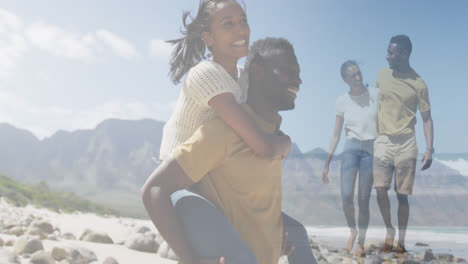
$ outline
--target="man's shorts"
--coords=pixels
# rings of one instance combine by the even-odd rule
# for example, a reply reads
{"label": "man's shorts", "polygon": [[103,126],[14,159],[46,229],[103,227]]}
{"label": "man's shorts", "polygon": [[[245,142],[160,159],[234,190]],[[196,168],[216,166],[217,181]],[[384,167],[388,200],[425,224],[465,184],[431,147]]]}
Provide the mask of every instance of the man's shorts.
{"label": "man's shorts", "polygon": [[413,186],[415,177],[416,161],[418,154],[418,149],[416,139],[414,133],[410,134],[393,136],[387,135],[379,135],[374,143],[374,159],[373,163],[374,185],[375,188],[382,187],[389,189],[391,186],[393,176],[395,173],[395,192],[402,194],[412,194]]}

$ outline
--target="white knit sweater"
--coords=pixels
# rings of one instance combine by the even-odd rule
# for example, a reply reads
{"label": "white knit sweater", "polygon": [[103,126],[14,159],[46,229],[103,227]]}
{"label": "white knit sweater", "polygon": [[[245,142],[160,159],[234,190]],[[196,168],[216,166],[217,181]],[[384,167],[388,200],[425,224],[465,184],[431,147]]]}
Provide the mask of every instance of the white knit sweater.
{"label": "white knit sweater", "polygon": [[231,92],[239,104],[245,103],[247,95],[248,82],[247,77],[242,67],[238,66],[238,81],[236,82],[228,72],[219,64],[211,60],[207,60],[199,63],[188,72],[183,84],[183,88],[178,99],[175,109],[170,118],[164,126],[160,150],[160,159],[164,160],[168,158],[175,147],[189,139],[198,127],[199,127],[206,121],[215,117],[216,113],[208,104],[209,100],[215,96],[227,92]]}

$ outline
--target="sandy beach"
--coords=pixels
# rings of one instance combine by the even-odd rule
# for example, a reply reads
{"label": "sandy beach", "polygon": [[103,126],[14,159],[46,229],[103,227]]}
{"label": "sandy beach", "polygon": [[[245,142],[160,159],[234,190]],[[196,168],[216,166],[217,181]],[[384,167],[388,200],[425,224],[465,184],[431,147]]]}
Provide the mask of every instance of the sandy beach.
{"label": "sandy beach", "polygon": [[[20,207],[15,207],[10,205],[1,198],[0,205],[0,220],[5,224],[10,219],[16,219],[20,220],[32,216],[36,218],[40,218],[48,222],[63,234],[68,233],[73,234],[76,238],[80,238],[84,231],[88,229],[107,234],[116,243],[124,241],[131,236],[134,229],[143,226],[148,228],[157,235],[157,231],[148,220],[143,220],[110,216],[99,216],[94,214],[77,212],[71,214],[59,213],[44,209],[39,209],[32,206]],[[108,257],[113,257],[120,264],[148,263],[167,264],[171,264],[176,263],[176,261],[161,257],[155,253],[148,253],[130,249],[122,245],[97,243],[78,240],[58,239],[58,241],[44,239],[43,242],[44,251],[49,252],[55,247],[85,248],[95,253],[98,260],[92,263],[101,263]],[[0,238],[5,242],[18,239],[15,235],[0,233]],[[20,263],[29,263],[29,257],[19,256]]]}
{"label": "sandy beach", "polygon": [[[2,254],[17,251],[17,245],[23,234],[27,234],[36,221],[42,221],[53,227],[53,233],[46,237],[40,239],[44,251],[48,254],[53,255],[54,248],[74,249],[84,251],[84,255],[88,255],[88,261],[78,262],[63,260],[48,263],[70,264],[79,263],[109,263],[130,264],[141,263],[174,264],[178,261],[168,259],[168,248],[160,245],[164,243],[158,232],[149,220],[145,220],[112,216],[101,216],[89,213],[63,213],[55,212],[45,209],[39,209],[32,206],[16,207],[9,204],[2,198],[0,202],[0,237],[3,242],[3,247],[0,247],[0,263],[3,264]],[[391,254],[383,255],[372,251],[373,245],[377,245],[384,233],[384,229],[375,227],[369,229],[366,249],[369,244],[369,253],[365,259],[355,259],[352,254],[345,254],[342,249],[348,232],[347,227],[308,227],[309,236],[316,243],[313,243],[314,253],[320,264],[327,263],[401,263]],[[436,262],[415,262],[419,263],[467,263],[459,257],[467,257],[468,239],[465,233],[439,235],[430,230],[409,230],[407,244],[411,259],[423,259],[426,251],[433,251],[434,255],[433,259],[445,257],[449,260]],[[144,252],[129,248],[129,243],[138,231],[150,235],[151,239],[157,241],[159,249],[152,252]],[[81,240],[83,233],[88,229],[106,235],[111,239],[113,243],[100,243]],[[33,263],[32,259],[36,253],[22,253],[17,255],[17,262],[4,262],[7,263]],[[416,246],[416,242],[428,242],[426,246]],[[279,263],[286,264],[287,260],[283,257]],[[115,262],[108,262],[107,257],[112,257]],[[22,230],[22,234],[11,234]],[[30,225],[28,229],[19,227]]]}

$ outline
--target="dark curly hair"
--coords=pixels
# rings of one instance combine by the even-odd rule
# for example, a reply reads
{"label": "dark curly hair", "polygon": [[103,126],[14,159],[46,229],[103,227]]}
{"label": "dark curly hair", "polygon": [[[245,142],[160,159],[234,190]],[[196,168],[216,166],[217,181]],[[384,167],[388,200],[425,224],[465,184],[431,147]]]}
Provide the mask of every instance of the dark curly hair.
{"label": "dark curly hair", "polygon": [[412,45],[411,41],[409,37],[405,35],[396,35],[391,38],[390,43],[394,43],[397,44],[400,49],[408,52],[408,56],[411,54],[412,50]]}
{"label": "dark curly hair", "polygon": [[271,56],[274,51],[278,50],[282,50],[290,53],[295,56],[294,48],[291,43],[287,40],[283,38],[278,38],[266,37],[268,38],[261,39],[254,42],[250,47],[249,54],[246,59],[245,64],[245,68],[248,69],[252,62],[262,57],[266,57]]}

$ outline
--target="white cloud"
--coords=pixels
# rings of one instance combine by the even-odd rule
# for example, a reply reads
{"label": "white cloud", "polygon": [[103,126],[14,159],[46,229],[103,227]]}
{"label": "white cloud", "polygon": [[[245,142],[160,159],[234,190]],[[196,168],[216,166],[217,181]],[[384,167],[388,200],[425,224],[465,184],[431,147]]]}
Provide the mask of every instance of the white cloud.
{"label": "white cloud", "polygon": [[23,56],[27,52],[28,48],[24,38],[16,33],[3,33],[0,37],[0,79],[3,79],[9,76],[14,69],[15,69],[18,62]]}
{"label": "white cloud", "polygon": [[[68,32],[57,26],[49,25],[43,22],[38,22],[27,27],[26,34],[31,43],[36,46],[54,55],[68,58],[89,61],[97,56],[108,47],[117,55],[124,58],[129,59],[136,57],[138,53],[130,42],[117,36],[117,35],[107,30],[102,29],[98,30],[94,33],[87,33],[81,34],[70,32]],[[100,48],[104,45],[104,49]]]}
{"label": "white cloud", "polygon": [[50,72],[46,71],[43,71],[39,70],[39,71],[34,74],[36,75],[34,75],[36,79],[44,83],[53,83],[55,81],[54,74]]}
{"label": "white cloud", "polygon": [[47,24],[43,22],[36,22],[26,27],[25,32],[26,37],[31,43],[33,45],[54,55],[67,58],[88,61],[95,56],[95,52],[96,41],[94,36],[90,33],[84,34],[79,34],[71,32],[68,32],[57,26]]}
{"label": "white cloud", "polygon": [[22,28],[22,21],[14,14],[3,9],[0,9],[0,80],[7,78],[11,73],[15,69],[18,62],[23,56],[27,52],[28,48],[26,42],[24,38],[20,32]]}
{"label": "white cloud", "polygon": [[0,8],[0,33],[2,33],[10,29],[10,28],[14,30],[19,30],[22,26],[22,22],[20,18],[11,12],[8,11],[4,9]]}
{"label": "white cloud", "polygon": [[139,54],[130,41],[124,39],[105,29],[100,29],[93,32],[85,32],[85,33],[69,31],[58,26],[49,24],[43,21],[36,21],[28,24],[23,22],[22,19],[12,12],[0,8],[0,80],[7,78],[14,70],[22,57],[33,48],[37,48],[55,56],[63,57],[69,59],[91,62],[98,57],[103,55],[103,52],[110,50],[118,56],[128,59],[134,58]]}
{"label": "white cloud", "polygon": [[165,104],[146,104],[135,100],[125,101],[114,100],[86,109],[79,111],[61,106],[40,106],[32,104],[26,100],[12,93],[4,92],[0,91],[0,122],[5,122],[20,128],[29,130],[40,138],[49,137],[58,130],[64,130],[71,131],[79,129],[94,129],[101,121],[111,118],[134,120],[149,118],[159,120],[167,120],[171,113],[174,102],[169,102]]}
{"label": "white cloud", "polygon": [[172,51],[172,45],[162,40],[156,39],[154,39],[150,41],[150,56],[164,59],[168,59]]}
{"label": "white cloud", "polygon": [[103,29],[99,29],[101,30],[97,30],[96,34],[98,38],[106,44],[118,55],[127,59],[129,59],[133,58],[137,56],[137,52],[136,50],[130,42],[119,37],[114,34],[113,33]]}

